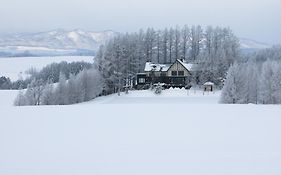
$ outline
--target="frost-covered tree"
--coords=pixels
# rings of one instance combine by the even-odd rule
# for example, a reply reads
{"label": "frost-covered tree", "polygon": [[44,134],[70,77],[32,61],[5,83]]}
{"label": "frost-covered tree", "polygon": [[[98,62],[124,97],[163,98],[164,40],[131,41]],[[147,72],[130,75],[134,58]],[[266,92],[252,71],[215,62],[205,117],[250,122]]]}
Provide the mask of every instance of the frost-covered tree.
{"label": "frost-covered tree", "polygon": [[281,82],[280,84],[281,77],[280,79],[281,74],[280,67],[281,69],[280,62],[281,61],[272,61],[268,60],[262,64],[261,75],[259,83],[259,103],[266,104],[277,104],[281,102]]}
{"label": "frost-covered tree", "polygon": [[215,28],[208,26],[204,34],[203,40],[201,43],[202,47],[199,55],[200,59],[197,59],[198,65],[198,73],[197,73],[199,81],[198,83],[201,84],[205,83],[207,81],[211,81],[215,83],[218,87],[222,87],[223,83],[223,79],[225,79],[227,71],[231,64],[236,61],[239,57],[239,43],[237,38],[233,34],[231,30],[227,28]]}
{"label": "frost-covered tree", "polygon": [[14,105],[17,106],[23,106],[28,105],[27,100],[25,96],[24,90],[19,90],[19,92],[14,102]]}
{"label": "frost-covered tree", "polygon": [[91,63],[87,63],[82,61],[76,62],[67,63],[66,61],[63,61],[59,63],[53,63],[48,65],[43,68],[38,72],[36,71],[32,71],[31,75],[31,79],[36,79],[36,80],[40,79],[43,80],[44,83],[46,83],[50,80],[51,80],[55,83],[57,83],[59,81],[59,77],[62,72],[68,80],[69,77],[71,73],[72,74],[76,75],[83,70],[88,69],[89,69],[93,66],[92,65]]}
{"label": "frost-covered tree", "polygon": [[33,80],[28,86],[26,91],[25,93],[26,101],[27,105],[40,105],[41,103],[42,96],[44,87],[43,85],[43,81],[41,80]]}
{"label": "frost-covered tree", "polygon": [[41,81],[32,81],[32,82],[25,91],[21,91],[17,97],[14,104],[18,106],[29,105],[65,105],[77,103],[90,100],[100,95],[103,91],[104,83],[102,77],[97,69],[93,68],[88,70],[85,70],[76,75],[70,75],[70,79],[66,80],[66,79],[63,73],[61,73],[59,82],[54,84],[50,81],[44,85]]}
{"label": "frost-covered tree", "polygon": [[80,90],[80,86],[82,85],[79,84],[80,82],[76,80],[76,76],[72,74],[71,74],[67,84],[68,94],[68,102],[69,104],[73,104],[83,102],[83,98],[84,99],[82,94]]}
{"label": "frost-covered tree", "polygon": [[40,104],[45,105],[51,105],[55,104],[55,97],[56,99],[54,92],[54,86],[52,81],[50,80],[45,84],[42,96],[42,103]]}
{"label": "frost-covered tree", "polygon": [[70,102],[71,103],[75,103],[79,102],[88,101],[100,95],[103,89],[103,81],[101,76],[99,72],[95,69],[91,69],[80,72],[76,77],[72,77],[68,82],[68,89],[69,95],[68,95]]}
{"label": "frost-covered tree", "polygon": [[276,63],[274,67],[272,79],[272,90],[273,102],[276,104],[281,104],[281,64]]}
{"label": "frost-covered tree", "polygon": [[59,77],[59,81],[54,91],[55,95],[55,99],[54,100],[56,105],[64,105],[68,104],[68,94],[66,88],[67,90],[67,83],[66,78],[64,74],[64,73],[61,72]]}
{"label": "frost-covered tree", "polygon": [[191,33],[190,37],[191,43],[190,56],[190,60],[193,61],[197,60],[198,59],[200,54],[200,50],[202,47],[201,42],[203,38],[203,36],[202,38],[203,32],[201,26],[193,26],[191,29]]}
{"label": "frost-covered tree", "polygon": [[245,63],[235,64],[231,66],[228,72],[224,87],[223,88],[221,96],[221,103],[240,103],[245,104],[249,103],[262,104],[281,104],[281,66],[280,61],[273,61],[270,59],[262,63],[254,59]]}
{"label": "frost-covered tree", "polygon": [[238,64],[234,64],[229,68],[228,73],[227,75],[225,84],[222,90],[220,102],[223,103],[233,103],[233,104],[237,103],[239,99],[238,98],[239,91],[238,90],[238,86],[242,84],[238,84],[238,73],[240,69]]}
{"label": "frost-covered tree", "polygon": [[259,79],[258,79],[260,75],[259,74],[258,66],[257,63],[249,61],[248,64],[246,64],[244,68],[245,68],[243,72],[243,70],[240,71],[242,71],[244,75],[243,80],[244,78],[244,96],[242,96],[244,99],[244,103],[252,103],[257,104],[258,102],[258,93]]}
{"label": "frost-covered tree", "polygon": [[258,73],[258,69],[256,68],[256,64],[242,63],[239,64],[235,63],[234,65],[229,68],[224,87],[223,86],[221,97],[221,102],[224,103],[231,103],[236,104],[236,103],[240,104],[255,103],[255,105],[258,101],[258,78],[259,74]]}
{"label": "frost-covered tree", "polygon": [[162,49],[163,51],[162,50],[163,54],[163,59],[162,63],[166,64],[167,62],[168,64],[168,29],[166,28],[163,32],[163,42],[162,46],[163,45]]}
{"label": "frost-covered tree", "polygon": [[172,63],[174,61],[173,56],[174,42],[174,35],[175,33],[173,28],[170,28],[168,38],[169,36],[168,43],[169,47],[168,51],[169,55],[169,63]]}
{"label": "frost-covered tree", "polygon": [[183,28],[181,34],[182,32],[181,37],[182,35],[182,40],[181,44],[182,48],[181,58],[186,59],[187,57],[188,48],[189,44],[188,43],[190,39],[190,33],[189,28],[186,24]]}
{"label": "frost-covered tree", "polygon": [[267,61],[263,63],[261,71],[261,75],[259,85],[259,103],[266,104],[272,104],[273,102],[273,87],[272,89],[273,83],[273,79],[272,81],[273,73],[273,66],[271,61]]}
{"label": "frost-covered tree", "polygon": [[181,45],[181,32],[178,26],[177,28],[176,26],[175,33],[174,48],[175,48],[174,50],[174,54],[173,54],[175,58],[174,59],[174,60],[179,59],[181,59],[180,53],[179,53]]}

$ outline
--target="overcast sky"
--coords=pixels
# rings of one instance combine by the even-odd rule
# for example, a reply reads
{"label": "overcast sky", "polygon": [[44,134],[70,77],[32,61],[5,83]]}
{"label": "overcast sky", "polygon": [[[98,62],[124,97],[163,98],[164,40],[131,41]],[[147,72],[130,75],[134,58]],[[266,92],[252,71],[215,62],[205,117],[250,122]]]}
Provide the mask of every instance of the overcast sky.
{"label": "overcast sky", "polygon": [[281,0],[168,0],[73,0],[1,0],[0,5],[0,33],[15,32],[33,32],[50,30],[59,28],[68,29],[75,29],[79,28],[92,31],[112,30],[122,32],[128,32],[137,31],[141,28],[151,27],[160,28],[168,27],[177,25],[182,26],[185,24],[191,25],[195,25],[199,24],[204,26],[209,25],[230,27],[240,37],[245,37],[272,44],[281,43]]}

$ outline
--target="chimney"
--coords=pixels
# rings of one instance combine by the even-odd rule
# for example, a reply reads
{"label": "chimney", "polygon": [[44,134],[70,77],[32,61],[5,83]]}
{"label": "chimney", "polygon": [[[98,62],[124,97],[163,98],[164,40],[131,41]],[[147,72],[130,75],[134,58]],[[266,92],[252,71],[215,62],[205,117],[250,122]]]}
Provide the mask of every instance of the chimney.
{"label": "chimney", "polygon": [[183,56],[180,58],[180,61],[184,62],[182,61],[184,61]]}

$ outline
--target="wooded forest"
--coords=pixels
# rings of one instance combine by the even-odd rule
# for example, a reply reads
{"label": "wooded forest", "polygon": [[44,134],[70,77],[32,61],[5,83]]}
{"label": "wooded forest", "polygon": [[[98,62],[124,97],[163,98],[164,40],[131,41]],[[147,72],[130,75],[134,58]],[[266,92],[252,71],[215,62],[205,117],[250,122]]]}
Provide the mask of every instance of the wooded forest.
{"label": "wooded forest", "polygon": [[164,63],[162,64],[172,63],[177,59],[184,59],[188,62],[194,64],[193,85],[201,85],[207,81],[211,81],[221,88],[229,67],[239,56],[239,41],[238,39],[229,28],[213,27],[210,26],[204,29],[200,26],[193,26],[191,27],[187,26],[161,30],[157,30],[150,28],[134,33],[121,34],[111,40],[105,45],[100,47],[95,59],[97,65],[105,81],[106,87],[106,91],[109,93],[113,93],[118,86],[120,79],[122,85],[126,85],[136,74],[144,71],[145,62],[149,61],[155,63]]}

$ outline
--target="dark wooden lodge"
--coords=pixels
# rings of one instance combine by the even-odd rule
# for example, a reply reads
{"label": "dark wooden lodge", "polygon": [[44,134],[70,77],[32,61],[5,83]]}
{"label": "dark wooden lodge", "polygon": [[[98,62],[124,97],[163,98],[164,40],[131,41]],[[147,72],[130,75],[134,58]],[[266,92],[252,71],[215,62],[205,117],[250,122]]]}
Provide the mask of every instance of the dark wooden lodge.
{"label": "dark wooden lodge", "polygon": [[155,64],[151,62],[147,62],[145,66],[144,73],[141,73],[137,74],[137,88],[139,89],[143,89],[149,86],[158,83],[162,83],[165,88],[174,87],[181,87],[190,88],[191,71],[192,65],[187,63],[183,60],[178,59],[172,64]]}

